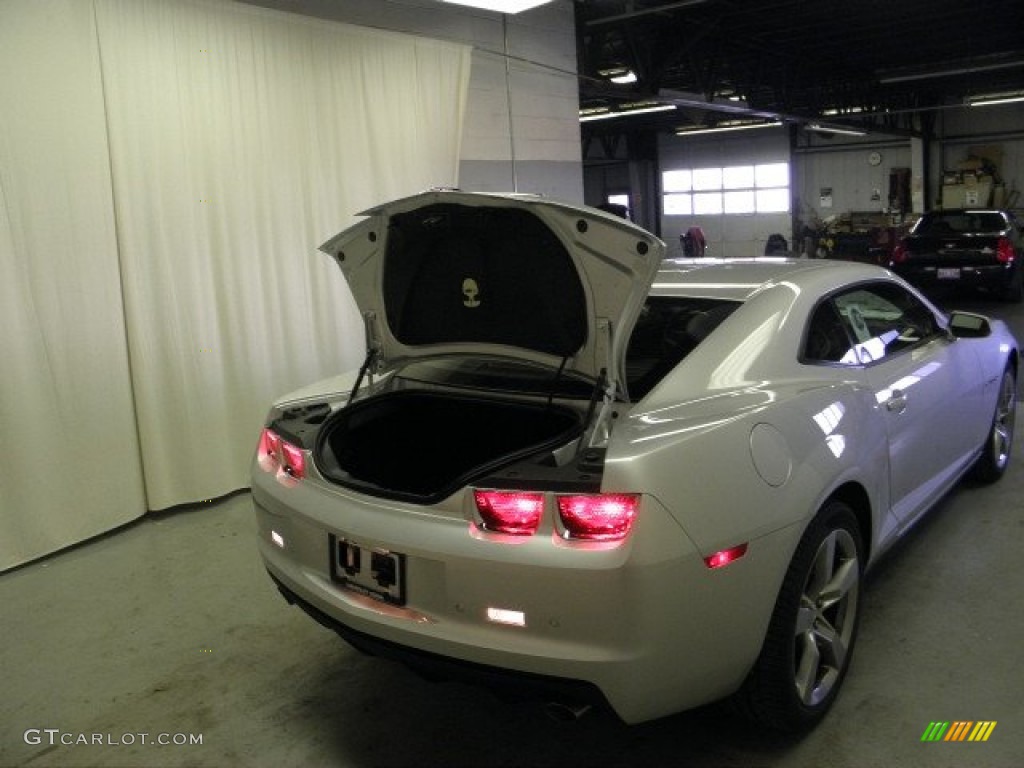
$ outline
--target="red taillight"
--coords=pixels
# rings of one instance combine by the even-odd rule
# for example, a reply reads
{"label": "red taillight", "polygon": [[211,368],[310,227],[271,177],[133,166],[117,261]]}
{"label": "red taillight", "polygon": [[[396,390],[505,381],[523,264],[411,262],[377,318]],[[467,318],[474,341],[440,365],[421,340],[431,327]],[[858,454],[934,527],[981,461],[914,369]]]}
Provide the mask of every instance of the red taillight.
{"label": "red taillight", "polygon": [[474,494],[476,506],[486,530],[513,535],[530,535],[536,531],[539,526],[544,507],[544,493],[513,491],[475,490]]}
{"label": "red taillight", "polygon": [[293,478],[298,479],[305,477],[305,457],[302,449],[284,440],[275,432],[268,428],[264,428],[259,441],[258,452],[258,463],[263,470],[269,472],[281,472]]}
{"label": "red taillight", "polygon": [[709,556],[704,558],[706,566],[710,569],[716,569],[727,565],[743,556],[747,552],[748,545],[746,543],[727,549],[719,551]]}
{"label": "red taillight", "polygon": [[274,432],[268,428],[264,428],[261,434],[258,449],[258,460],[261,467],[266,471],[276,471],[280,464],[280,452],[281,438]]}
{"label": "red taillight", "polygon": [[299,448],[283,440],[281,442],[281,450],[284,461],[283,464],[283,470],[291,476],[297,479],[301,479],[305,477],[305,460],[303,451]]}
{"label": "red taillight", "polygon": [[576,495],[558,496],[557,501],[560,518],[568,538],[596,541],[605,541],[625,538],[634,522],[640,499],[639,495],[631,494],[597,494],[595,495]]}
{"label": "red taillight", "polygon": [[908,258],[909,253],[904,240],[901,240],[894,246],[891,257],[891,263],[902,263]]}
{"label": "red taillight", "polygon": [[1013,262],[1015,255],[1012,241],[1008,238],[1002,237],[997,241],[996,256],[998,261],[1005,264]]}

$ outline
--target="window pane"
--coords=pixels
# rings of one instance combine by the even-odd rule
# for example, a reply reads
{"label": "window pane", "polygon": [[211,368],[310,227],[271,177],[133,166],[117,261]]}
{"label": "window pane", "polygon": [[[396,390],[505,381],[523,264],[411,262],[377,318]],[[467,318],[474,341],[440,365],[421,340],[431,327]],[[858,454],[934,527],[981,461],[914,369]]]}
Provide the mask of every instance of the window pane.
{"label": "window pane", "polygon": [[695,169],[693,172],[693,190],[720,190],[722,187],[722,168],[706,168],[704,169]]}
{"label": "window pane", "polygon": [[704,193],[694,194],[693,211],[694,214],[720,214],[723,212],[722,207],[722,195],[719,191],[712,193]]}
{"label": "window pane", "polygon": [[678,194],[664,194],[663,206],[665,215],[690,215],[693,213],[692,206],[692,195],[688,194]]}
{"label": "window pane", "polygon": [[739,166],[737,167],[727,167],[723,169],[723,181],[722,185],[724,189],[748,189],[754,187],[754,166]]}
{"label": "window pane", "polygon": [[692,188],[692,174],[690,170],[675,170],[663,172],[663,192],[689,192]]}
{"label": "window pane", "polygon": [[629,194],[615,194],[607,196],[607,203],[614,205],[619,205],[629,208]]}
{"label": "window pane", "polygon": [[753,190],[744,190],[740,191],[725,192],[723,195],[724,199],[724,212],[728,214],[749,214],[755,212],[755,199]]}
{"label": "window pane", "polygon": [[[854,364],[870,363],[917,345],[938,334],[939,327],[933,314],[911,294],[895,284],[879,284],[859,289],[855,289],[836,297],[835,303],[848,334],[856,344],[839,362]],[[926,365],[901,380],[903,389],[911,386],[934,369]]]}
{"label": "window pane", "polygon": [[788,188],[784,189],[778,189],[756,190],[756,209],[758,213],[784,213],[790,211],[790,196]]}
{"label": "window pane", "polygon": [[756,187],[781,187],[789,185],[789,168],[788,163],[776,163],[774,164],[765,164],[755,166]]}

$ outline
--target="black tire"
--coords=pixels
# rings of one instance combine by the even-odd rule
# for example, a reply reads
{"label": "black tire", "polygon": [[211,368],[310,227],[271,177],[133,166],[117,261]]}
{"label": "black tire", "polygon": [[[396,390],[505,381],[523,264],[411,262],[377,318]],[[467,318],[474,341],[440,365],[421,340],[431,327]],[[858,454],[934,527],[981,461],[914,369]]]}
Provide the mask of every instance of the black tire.
{"label": "black tire", "polygon": [[[785,576],[761,652],[749,676],[735,698],[740,711],[759,726],[791,734],[811,728],[823,718],[834,701],[849,666],[859,622],[861,587],[863,572],[862,539],[855,515],[849,506],[839,501],[829,501],[819,512],[804,533]],[[833,601],[827,599],[832,593],[839,596]]]}
{"label": "black tire", "polygon": [[982,452],[971,469],[970,479],[982,483],[994,483],[1002,477],[1009,463],[1013,442],[1016,407],[1016,378],[1012,366],[1008,366],[1003,373],[992,422]]}

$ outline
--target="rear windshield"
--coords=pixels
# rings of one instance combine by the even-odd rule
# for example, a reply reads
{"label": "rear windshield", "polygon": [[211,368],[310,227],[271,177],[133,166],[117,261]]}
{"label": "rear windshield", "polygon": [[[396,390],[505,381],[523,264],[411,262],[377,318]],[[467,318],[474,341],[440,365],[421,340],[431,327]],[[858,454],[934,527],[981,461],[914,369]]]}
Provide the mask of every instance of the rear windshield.
{"label": "rear windshield", "polygon": [[947,211],[925,214],[914,228],[914,235],[933,236],[942,236],[971,233],[978,234],[997,234],[1007,227],[1005,219],[997,212]]}
{"label": "rear windshield", "polygon": [[628,391],[631,399],[635,401],[643,397],[670,371],[676,366],[734,311],[740,306],[741,302],[701,298],[677,297],[649,297],[636,324],[629,343],[626,362]]}

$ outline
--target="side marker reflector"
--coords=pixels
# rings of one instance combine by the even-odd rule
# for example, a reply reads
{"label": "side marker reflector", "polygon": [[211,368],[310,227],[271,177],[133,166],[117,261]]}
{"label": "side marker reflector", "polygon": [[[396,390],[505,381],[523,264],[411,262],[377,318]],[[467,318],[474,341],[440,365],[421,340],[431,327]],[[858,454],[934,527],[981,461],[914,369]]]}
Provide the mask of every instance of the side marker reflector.
{"label": "side marker reflector", "polygon": [[704,562],[709,569],[715,569],[723,567],[744,556],[748,547],[747,542],[733,547],[719,551],[711,555],[704,558]]}

